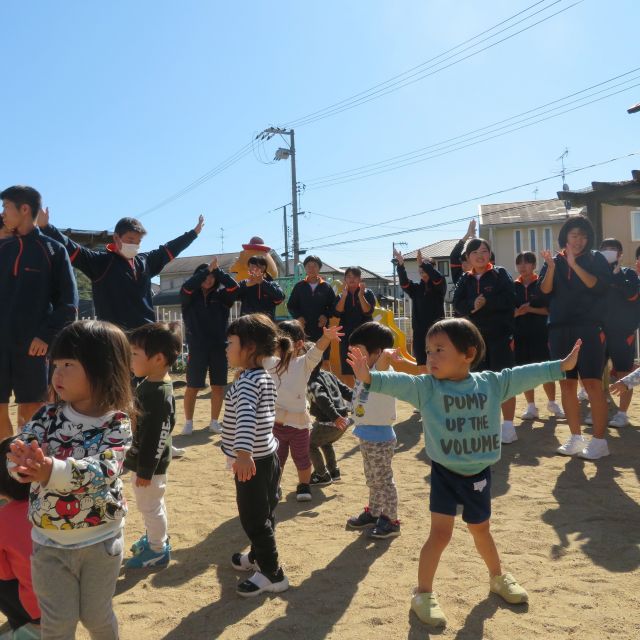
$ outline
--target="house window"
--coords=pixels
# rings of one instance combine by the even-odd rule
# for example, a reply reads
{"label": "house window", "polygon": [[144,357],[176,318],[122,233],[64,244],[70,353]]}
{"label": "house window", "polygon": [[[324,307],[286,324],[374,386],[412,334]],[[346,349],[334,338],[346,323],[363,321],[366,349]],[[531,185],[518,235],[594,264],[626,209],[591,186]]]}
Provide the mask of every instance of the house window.
{"label": "house window", "polygon": [[631,212],[631,227],[632,241],[640,241],[640,210],[636,210]]}
{"label": "house window", "polygon": [[552,250],[552,233],[551,228],[546,227],[543,231],[543,235],[544,241],[543,240],[544,249],[549,251]]}
{"label": "house window", "polygon": [[521,230],[518,229],[514,231],[514,236],[515,252],[516,256],[522,252],[522,234]]}
{"label": "house window", "polygon": [[537,250],[536,234],[536,230],[534,229],[530,229],[529,232],[529,249],[530,251],[535,253]]}
{"label": "house window", "polygon": [[440,260],[438,261],[437,262],[437,268],[440,273],[445,277],[447,277],[450,275],[449,262],[448,260]]}

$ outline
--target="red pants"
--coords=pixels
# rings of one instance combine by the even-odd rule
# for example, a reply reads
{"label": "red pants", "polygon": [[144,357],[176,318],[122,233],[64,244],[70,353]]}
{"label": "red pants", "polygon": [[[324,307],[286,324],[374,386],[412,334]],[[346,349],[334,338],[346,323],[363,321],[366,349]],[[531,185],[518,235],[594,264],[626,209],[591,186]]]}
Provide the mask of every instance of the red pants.
{"label": "red pants", "polygon": [[296,468],[301,471],[309,469],[311,465],[309,454],[310,430],[306,428],[302,429],[275,423],[273,430],[273,435],[278,441],[278,447],[277,454],[280,464],[281,469],[283,469],[289,454],[289,450],[291,450],[291,455]]}

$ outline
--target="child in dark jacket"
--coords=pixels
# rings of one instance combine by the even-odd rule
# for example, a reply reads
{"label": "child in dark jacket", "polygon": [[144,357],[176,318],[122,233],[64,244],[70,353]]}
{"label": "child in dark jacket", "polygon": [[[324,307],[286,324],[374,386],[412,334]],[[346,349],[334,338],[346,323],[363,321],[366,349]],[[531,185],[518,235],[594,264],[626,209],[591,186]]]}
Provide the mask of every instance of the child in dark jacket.
{"label": "child in dark jacket", "polygon": [[154,323],[141,326],[130,334],[132,369],[135,376],[143,379],[136,389],[136,397],[140,414],[137,419],[132,445],[125,458],[125,467],[132,471],[132,484],[137,505],[144,518],[146,533],[131,548],[134,555],[125,565],[126,569],[165,566],[170,562],[170,548],[167,532],[167,518],[164,497],[167,480],[167,471],[171,458],[171,433],[175,425],[175,404],[172,383],[167,373],[181,351],[181,339],[163,323]]}
{"label": "child in dark jacket", "polygon": [[327,485],[341,479],[340,471],[337,465],[333,443],[340,439],[351,422],[347,417],[349,410],[349,404],[353,395],[353,390],[342,382],[332,373],[322,369],[320,363],[313,371],[308,383],[307,392],[311,415],[315,418],[310,437],[310,455],[314,470],[311,479],[311,484],[317,486]]}

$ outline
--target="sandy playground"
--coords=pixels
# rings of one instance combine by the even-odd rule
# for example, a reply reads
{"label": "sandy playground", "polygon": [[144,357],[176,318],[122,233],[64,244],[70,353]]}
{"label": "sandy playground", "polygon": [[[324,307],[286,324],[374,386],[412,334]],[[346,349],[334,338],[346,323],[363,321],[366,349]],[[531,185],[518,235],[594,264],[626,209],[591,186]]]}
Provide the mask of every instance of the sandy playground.
{"label": "sandy playground", "polygon": [[[544,418],[518,426],[519,441],[503,449],[503,458],[494,468],[493,530],[505,567],[530,591],[529,607],[507,605],[489,591],[487,573],[460,518],[457,522],[453,541],[444,555],[437,578],[437,590],[449,624],[445,630],[431,633],[409,610],[411,590],[415,584],[419,550],[428,532],[429,467],[423,446],[421,421],[409,405],[398,403],[398,448],[393,467],[399,491],[402,535],[396,539],[372,542],[359,533],[344,529],[347,516],[359,513],[367,498],[357,440],[348,432],[337,445],[343,482],[315,490],[313,502],[299,504],[295,499],[296,475],[290,462],[283,477],[284,500],[277,509],[279,550],[292,588],[283,594],[243,600],[233,592],[239,576],[230,566],[230,554],[243,548],[246,541],[237,517],[233,482],[218,446],[220,436],[207,433],[209,397],[203,393],[197,405],[194,435],[174,438],[177,445],[188,447],[188,454],[171,465],[168,502],[173,560],[165,570],[122,573],[114,600],[123,640],[199,640],[203,639],[290,640],[370,640],[423,639],[438,636],[460,640],[493,639],[565,638],[626,640],[640,637],[640,412],[636,399],[631,411],[632,428],[610,431],[611,456],[596,463],[553,455],[555,446],[569,434],[565,422]],[[126,529],[127,546],[142,533],[142,524],[129,490],[130,512]],[[182,425],[182,388],[178,387],[178,434]],[[545,406],[541,393],[536,394],[539,408]],[[518,414],[524,409],[523,397],[518,398]],[[89,638],[81,629],[78,638]]]}

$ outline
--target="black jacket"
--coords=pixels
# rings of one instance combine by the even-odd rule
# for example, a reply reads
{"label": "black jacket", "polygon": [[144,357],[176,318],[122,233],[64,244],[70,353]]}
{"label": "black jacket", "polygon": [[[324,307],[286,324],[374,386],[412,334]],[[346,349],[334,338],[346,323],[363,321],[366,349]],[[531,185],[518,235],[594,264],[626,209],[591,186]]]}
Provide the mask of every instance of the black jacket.
{"label": "black jacket", "polygon": [[145,379],[136,387],[136,397],[140,414],[137,421],[132,444],[126,455],[124,466],[144,479],[150,479],[155,475],[165,474],[171,459],[171,448],[172,442],[171,433],[175,425],[175,402],[171,381],[151,382]]}
{"label": "black jacket", "polygon": [[638,325],[640,308],[639,293],[640,281],[635,270],[631,268],[622,268],[618,274],[611,273],[611,284],[607,293],[607,311],[605,319],[605,330],[607,334],[616,332],[625,337],[633,335]]}
{"label": "black jacket", "polygon": [[343,383],[333,374],[321,369],[309,381],[307,389],[307,397],[309,401],[311,415],[321,422],[333,422],[340,417],[346,417],[348,413],[348,402],[352,399],[353,393],[352,389]]}
{"label": "black jacket", "polygon": [[238,283],[229,275],[219,268],[210,273],[215,277],[215,286],[205,294],[201,287],[209,272],[205,268],[195,274],[184,283],[180,291],[183,321],[185,328],[185,337],[190,349],[199,348],[207,349],[214,346],[223,346],[226,341],[226,332],[229,316],[229,310],[235,300],[238,290]]}
{"label": "black jacket", "polygon": [[[489,339],[511,335],[513,331],[514,321],[513,315],[515,307],[515,291],[513,281],[508,272],[502,267],[492,265],[478,280],[472,272],[463,273],[456,286],[453,299],[453,306],[459,315],[467,318],[475,324],[485,339]],[[482,293],[486,299],[486,303],[477,313],[472,313],[475,300]]]}
{"label": "black jacket", "polygon": [[[528,313],[515,318],[515,324],[514,335],[517,337],[535,337],[545,340],[548,333],[547,328],[548,316],[538,314]],[[538,283],[538,275],[529,285],[525,285],[522,281],[521,277],[517,278],[514,282],[516,302],[516,309],[527,303],[533,308],[548,308],[549,302],[546,296],[540,291]]]}
{"label": "black jacket", "polygon": [[[578,265],[597,278],[596,286],[588,288],[570,267],[563,252],[558,254],[554,258],[555,268],[552,291],[548,294],[549,300],[549,327],[560,326],[603,326],[607,313],[607,295],[612,279],[612,274],[608,262],[600,252],[592,250],[577,257]],[[546,263],[541,270],[538,283],[542,283],[547,272]]]}
{"label": "black jacket", "polygon": [[461,239],[455,245],[450,255],[450,272],[453,284],[456,284],[463,274],[462,261],[462,255],[465,244],[465,240]]}
{"label": "black jacket", "polygon": [[412,325],[414,333],[426,334],[431,325],[445,316],[444,309],[444,300],[447,288],[446,280],[430,263],[426,263],[425,268],[430,280],[426,283],[421,279],[417,284],[409,279],[404,265],[398,265],[397,270],[400,284],[404,291],[412,299]]}
{"label": "black jacket", "polygon": [[81,271],[91,280],[94,305],[97,317],[102,320],[109,321],[125,329],[132,329],[155,321],[155,314],[152,301],[151,279],[159,274],[165,266],[196,239],[197,234],[192,230],[152,251],[140,253],[131,261],[117,253],[114,245],[108,245],[105,251],[96,251],[80,246],[51,225],[45,227],[45,233],[62,243],[66,247],[73,266]]}
{"label": "black jacket", "polygon": [[340,318],[339,322],[343,328],[345,336],[342,340],[348,343],[347,337],[358,327],[366,322],[371,321],[376,302],[375,294],[369,289],[365,289],[364,296],[371,307],[370,313],[364,313],[360,304],[358,291],[347,293],[343,312],[337,311],[337,306],[340,300],[340,296],[336,298],[336,308],[333,313]]}
{"label": "black jacket", "polygon": [[58,332],[68,323],[76,319],[78,300],[77,287],[67,252],[61,244],[43,234],[37,227],[27,235],[10,237],[0,240],[0,348],[25,353],[36,336],[49,345]]}
{"label": "black jacket", "polygon": [[241,302],[240,316],[242,316],[253,313],[264,313],[274,319],[276,307],[283,302],[285,297],[283,292],[278,283],[272,279],[268,274],[261,283],[251,286],[247,286],[247,280],[240,281],[237,297]]}
{"label": "black jacket", "polygon": [[336,297],[334,290],[327,282],[321,278],[314,291],[306,279],[299,282],[294,286],[287,303],[288,310],[293,318],[303,317],[305,321],[305,331],[310,340],[317,341],[322,335],[322,328],[318,326],[318,320],[321,314],[329,318],[333,315]]}

